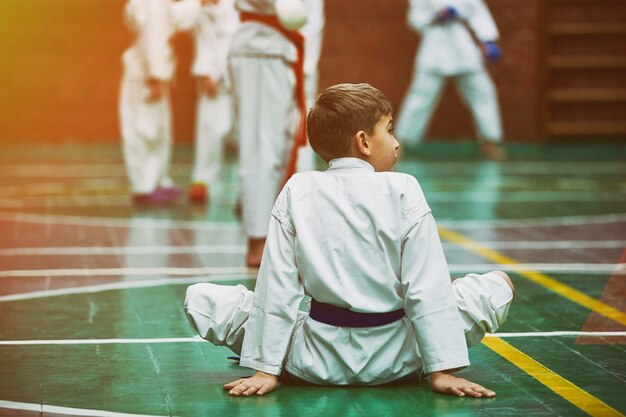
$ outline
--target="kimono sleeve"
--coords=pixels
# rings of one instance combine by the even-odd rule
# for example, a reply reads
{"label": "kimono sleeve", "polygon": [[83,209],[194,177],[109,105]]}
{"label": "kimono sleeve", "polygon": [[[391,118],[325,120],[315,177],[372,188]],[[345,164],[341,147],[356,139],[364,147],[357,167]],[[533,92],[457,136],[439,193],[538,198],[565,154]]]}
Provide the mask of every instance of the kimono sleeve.
{"label": "kimono sleeve", "polygon": [[162,0],[156,0],[154,1],[144,2],[145,8],[145,19],[139,32],[139,37],[138,42],[145,58],[145,66],[150,77],[162,80],[169,80],[172,76],[171,53],[171,48],[169,44],[169,40],[171,35],[171,16],[169,8],[169,2]]}
{"label": "kimono sleeve", "polygon": [[287,197],[288,191],[284,190],[278,198],[272,211],[266,243],[254,295],[253,303],[244,339],[240,364],[257,370],[276,375],[280,374],[295,326],[300,304],[304,294],[295,259],[295,231],[288,218]]}
{"label": "kimono sleeve", "polygon": [[402,242],[401,281],[404,294],[404,309],[414,328],[418,347],[421,353],[424,365],[424,373],[429,373],[469,366],[468,353],[461,320],[456,303],[448,268],[433,216],[429,210],[418,209],[427,204],[415,180],[415,184],[408,183],[406,200],[418,203],[413,209],[407,208],[410,221]]}
{"label": "kimono sleeve", "polygon": [[432,22],[437,10],[426,0],[410,0],[409,7],[407,14],[407,21],[409,28],[417,32],[421,32],[423,30]]}
{"label": "kimono sleeve", "polygon": [[467,21],[472,30],[478,39],[483,42],[490,41],[496,41],[499,37],[499,33],[494,20],[486,4],[481,0],[475,0],[473,10],[470,16],[468,16]]}

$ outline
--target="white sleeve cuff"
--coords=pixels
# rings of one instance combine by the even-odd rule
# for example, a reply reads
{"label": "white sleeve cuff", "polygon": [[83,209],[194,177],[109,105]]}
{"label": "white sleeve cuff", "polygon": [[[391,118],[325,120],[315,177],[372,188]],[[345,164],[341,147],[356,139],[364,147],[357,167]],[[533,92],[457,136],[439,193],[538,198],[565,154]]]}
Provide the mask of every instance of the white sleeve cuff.
{"label": "white sleeve cuff", "polygon": [[468,358],[460,360],[443,362],[431,365],[425,366],[423,369],[423,373],[426,374],[448,370],[462,368],[466,367],[470,365],[469,359]]}
{"label": "white sleeve cuff", "polygon": [[252,369],[274,375],[280,375],[281,371],[281,366],[264,364],[249,358],[243,358],[243,356],[240,360],[240,366],[247,367]]}

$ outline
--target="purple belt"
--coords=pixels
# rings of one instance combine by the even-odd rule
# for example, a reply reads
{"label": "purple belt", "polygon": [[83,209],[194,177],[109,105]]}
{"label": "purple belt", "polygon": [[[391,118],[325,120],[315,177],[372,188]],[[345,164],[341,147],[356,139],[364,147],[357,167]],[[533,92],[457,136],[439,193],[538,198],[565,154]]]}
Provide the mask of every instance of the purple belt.
{"label": "purple belt", "polygon": [[330,304],[322,303],[312,299],[311,306],[309,314],[312,319],[319,322],[339,327],[355,327],[359,328],[380,326],[392,323],[400,319],[406,315],[404,309],[400,309],[389,312],[381,313],[369,313],[355,312],[345,308],[335,306]]}

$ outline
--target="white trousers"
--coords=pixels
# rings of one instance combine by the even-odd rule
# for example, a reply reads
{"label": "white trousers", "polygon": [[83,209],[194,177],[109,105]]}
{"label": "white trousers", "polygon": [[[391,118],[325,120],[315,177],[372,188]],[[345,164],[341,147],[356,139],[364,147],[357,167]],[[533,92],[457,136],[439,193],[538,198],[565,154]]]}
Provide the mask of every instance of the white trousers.
{"label": "white trousers", "polygon": [[[307,144],[299,149],[296,171],[301,172],[311,171],[316,169],[316,155],[311,147],[307,137]],[[318,80],[318,74],[316,73],[305,75],[305,90],[307,109],[311,109],[314,105],[317,96]]]}
{"label": "white trousers", "polygon": [[192,182],[201,182],[209,185],[216,180],[222,168],[224,140],[231,131],[233,120],[232,100],[229,92],[221,88],[216,97],[209,97],[199,87],[198,94],[196,118],[194,167],[192,173]]}
{"label": "white trousers", "polygon": [[239,173],[243,227],[246,236],[250,238],[262,238],[266,236],[272,207],[284,180],[285,170],[293,143],[295,130],[299,114],[295,104],[294,93],[295,77],[291,65],[280,58],[248,56],[230,56],[229,63],[233,84],[236,115],[235,129],[239,142]]}
{"label": "white trousers", "polygon": [[479,138],[494,142],[502,142],[502,131],[500,114],[496,91],[493,83],[487,72],[483,71],[450,77],[446,77],[432,72],[424,71],[416,71],[400,111],[396,128],[396,136],[406,144],[416,145],[423,139],[433,112],[438,103],[445,79],[451,77],[460,95],[472,113]]}
{"label": "white trousers", "polygon": [[[226,286],[209,283],[191,285],[187,290],[185,302],[185,312],[194,330],[203,338],[216,345],[224,345],[240,355],[254,293],[241,285],[233,286]],[[453,281],[453,288],[464,329],[468,347],[475,345],[481,341],[486,332],[494,333],[506,319],[513,295],[511,289],[503,278],[493,272],[481,275],[471,274]],[[295,327],[301,327],[309,313],[301,311]]]}
{"label": "white trousers", "polygon": [[160,100],[153,103],[147,102],[148,88],[143,81],[123,79],[121,85],[119,108],[120,125],[123,144],[123,153],[127,172],[133,193],[150,193],[160,186],[169,187],[173,185],[169,172],[172,143],[172,126],[169,93]]}

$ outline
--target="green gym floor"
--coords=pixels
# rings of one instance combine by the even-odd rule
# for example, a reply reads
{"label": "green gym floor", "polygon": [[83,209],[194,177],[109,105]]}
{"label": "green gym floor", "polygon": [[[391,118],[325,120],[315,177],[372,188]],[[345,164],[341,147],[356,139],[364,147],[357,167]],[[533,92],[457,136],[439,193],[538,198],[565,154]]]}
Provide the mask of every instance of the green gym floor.
{"label": "green gym floor", "polygon": [[[495,269],[509,272],[518,293],[502,331],[470,350],[472,365],[460,374],[498,392],[494,399],[455,398],[431,393],[427,382],[370,388],[285,386],[265,397],[231,398],[222,391],[221,385],[251,372],[228,361],[229,351],[195,338],[181,308],[186,286],[205,281],[255,286],[255,271],[244,267],[245,238],[233,213],[237,192],[235,163],[228,164],[219,183],[211,185],[212,199],[208,207],[190,205],[184,200],[168,208],[134,209],[130,202],[128,185],[118,145],[0,147],[0,416],[242,416],[279,417],[302,416],[346,417],[417,416],[623,416],[626,412],[626,148],[620,143],[519,145],[510,147],[511,161],[499,163],[482,160],[474,143],[431,144],[405,154],[397,169],[417,176],[438,222],[452,277]],[[177,146],[172,169],[176,182],[188,185],[192,154],[189,146]]]}

